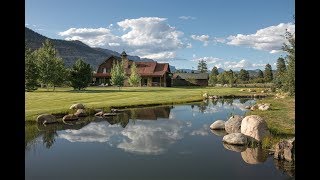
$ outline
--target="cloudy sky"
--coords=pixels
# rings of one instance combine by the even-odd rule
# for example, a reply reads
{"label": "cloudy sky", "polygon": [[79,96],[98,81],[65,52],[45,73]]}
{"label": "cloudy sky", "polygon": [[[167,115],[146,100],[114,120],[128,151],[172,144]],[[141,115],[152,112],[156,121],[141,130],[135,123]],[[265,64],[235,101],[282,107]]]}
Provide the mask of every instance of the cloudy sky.
{"label": "cloudy sky", "polygon": [[79,40],[90,46],[110,49],[120,52],[124,49],[129,54],[152,59],[162,62],[168,62],[178,68],[196,69],[198,61],[202,59],[207,61],[209,69],[215,66],[227,69],[238,70],[242,68],[249,69],[263,69],[266,63],[272,64],[273,68],[277,58],[285,55],[281,50],[281,45],[286,41],[283,37],[286,29],[291,32],[295,32],[295,26],[293,22],[294,8],[294,0],[270,0],[266,1],[246,0],[160,0],[156,1],[146,0],[54,0],[26,0],[26,6],[25,25],[37,32],[50,38],[70,40]]}

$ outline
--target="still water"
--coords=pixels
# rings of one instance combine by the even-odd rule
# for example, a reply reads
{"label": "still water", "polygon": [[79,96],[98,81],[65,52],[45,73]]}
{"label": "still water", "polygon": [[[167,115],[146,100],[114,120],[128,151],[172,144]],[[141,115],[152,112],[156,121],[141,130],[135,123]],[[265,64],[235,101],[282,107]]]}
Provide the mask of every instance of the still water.
{"label": "still water", "polygon": [[34,180],[42,179],[64,179],[68,180],[95,179],[190,179],[198,180],[207,179],[287,179],[294,178],[294,170],[283,169],[283,162],[278,162],[266,152],[258,148],[245,148],[222,144],[222,138],[226,133],[222,131],[213,131],[209,129],[210,124],[219,119],[226,120],[233,114],[244,115],[246,105],[254,104],[254,100],[244,99],[212,101],[211,100],[183,105],[165,106],[131,109],[121,113],[114,117],[106,118],[88,117],[84,119],[66,124],[46,125],[27,125],[26,130],[25,153],[25,178]]}

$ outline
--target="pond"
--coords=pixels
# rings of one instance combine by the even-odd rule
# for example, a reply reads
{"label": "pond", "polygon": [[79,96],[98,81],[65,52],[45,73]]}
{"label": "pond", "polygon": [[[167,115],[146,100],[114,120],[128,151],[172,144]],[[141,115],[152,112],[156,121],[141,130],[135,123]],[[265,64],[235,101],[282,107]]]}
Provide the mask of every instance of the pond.
{"label": "pond", "polygon": [[41,179],[123,179],[233,179],[283,179],[294,178],[294,169],[285,169],[285,163],[274,160],[272,155],[258,148],[240,148],[236,146],[222,144],[222,138],[226,133],[222,131],[213,131],[208,127],[216,120],[227,120],[232,114],[244,115],[246,111],[245,106],[256,102],[249,99],[221,99],[223,100],[206,101],[179,105],[129,109],[113,117],[105,118],[90,117],[66,124],[58,124],[45,126],[36,124],[26,126],[25,156],[25,178],[34,180]]}

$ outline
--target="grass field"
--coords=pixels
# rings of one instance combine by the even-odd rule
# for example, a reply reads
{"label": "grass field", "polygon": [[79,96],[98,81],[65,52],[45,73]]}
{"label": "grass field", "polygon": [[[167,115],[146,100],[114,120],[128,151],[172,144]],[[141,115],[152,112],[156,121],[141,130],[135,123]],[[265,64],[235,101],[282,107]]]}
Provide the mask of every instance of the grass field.
{"label": "grass field", "polygon": [[[55,91],[43,89],[39,89],[34,92],[26,92],[25,109],[26,117],[26,121],[35,121],[37,115],[44,113],[61,113],[68,112],[71,105],[75,103],[83,103],[86,107],[91,108],[130,107],[131,106],[146,105],[175,104],[201,100],[203,93],[207,92],[208,94],[213,95],[226,96],[230,95],[241,96],[256,94],[254,92],[240,91],[240,88],[205,87],[185,87],[181,88],[147,87],[124,87],[119,92],[118,88],[112,87],[90,87],[83,91],[75,91],[70,88],[56,88]],[[261,90],[257,88],[258,92]]]}
{"label": "grass field", "polygon": [[295,134],[295,99],[291,97],[287,97],[283,99],[276,99],[273,97],[269,97],[271,98],[265,98],[258,101],[256,102],[259,103],[271,103],[271,109],[267,111],[261,111],[257,110],[253,111],[249,111],[248,110],[247,115],[258,115],[262,117],[267,121],[269,129],[273,135],[284,136],[290,136]]}

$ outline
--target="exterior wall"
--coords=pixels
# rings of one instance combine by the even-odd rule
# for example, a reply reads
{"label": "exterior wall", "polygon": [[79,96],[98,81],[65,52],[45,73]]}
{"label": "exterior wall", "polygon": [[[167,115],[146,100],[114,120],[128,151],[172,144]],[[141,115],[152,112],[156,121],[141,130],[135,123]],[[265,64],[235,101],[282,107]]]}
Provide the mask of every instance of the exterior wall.
{"label": "exterior wall", "polygon": [[184,79],[173,79],[172,82],[173,86],[208,86],[208,80],[204,79],[199,79],[195,80],[192,82],[189,81]]}

